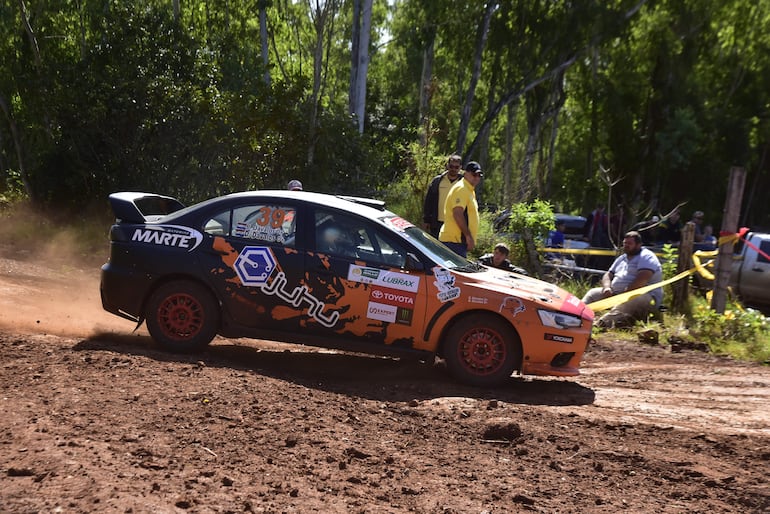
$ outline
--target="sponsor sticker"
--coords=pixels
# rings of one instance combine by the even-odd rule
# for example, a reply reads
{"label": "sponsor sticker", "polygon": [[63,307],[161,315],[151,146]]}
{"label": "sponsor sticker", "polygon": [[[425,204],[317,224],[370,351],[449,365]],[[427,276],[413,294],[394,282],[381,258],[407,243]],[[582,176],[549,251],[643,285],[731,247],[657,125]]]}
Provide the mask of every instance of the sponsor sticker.
{"label": "sponsor sticker", "polygon": [[284,273],[279,268],[271,247],[246,246],[240,253],[234,265],[235,271],[243,286],[252,286],[260,288],[263,294],[271,296],[276,296],[297,309],[301,307],[308,309],[308,315],[324,326],[330,328],[337,324],[340,315],[339,311],[332,311],[328,314],[324,313],[325,303],[312,295],[306,285],[297,286],[290,290],[286,287],[288,282]]}
{"label": "sponsor sticker", "polygon": [[469,303],[486,305],[488,303],[488,299],[484,297],[469,296],[467,299]]}
{"label": "sponsor sticker", "polygon": [[455,287],[455,277],[448,269],[440,267],[434,267],[432,270],[436,279],[433,284],[438,288],[437,298],[443,303],[459,298],[461,294],[461,291],[459,287]]}
{"label": "sponsor sticker", "polygon": [[407,325],[411,326],[414,310],[400,307],[397,310],[396,323],[401,324]]}
{"label": "sponsor sticker", "polygon": [[394,217],[386,219],[386,222],[392,227],[397,230],[403,231],[414,226],[412,223],[400,217]]}
{"label": "sponsor sticker", "polygon": [[394,306],[373,302],[369,302],[367,308],[367,317],[373,319],[392,323],[396,321],[396,317],[398,308]]}
{"label": "sponsor sticker", "polygon": [[565,336],[556,334],[546,333],[544,335],[544,339],[557,342],[569,344],[573,343],[573,337]]}
{"label": "sponsor sticker", "polygon": [[507,313],[514,317],[521,312],[523,312],[527,309],[521,299],[514,297],[506,297],[502,302],[498,311],[502,313]]}
{"label": "sponsor sticker", "polygon": [[380,303],[384,303],[390,305],[394,305],[398,307],[414,308],[416,295],[411,293],[394,290],[373,285],[370,293],[370,300]]}
{"label": "sponsor sticker", "polygon": [[348,275],[348,280],[369,284],[381,286],[402,291],[417,292],[419,288],[420,277],[402,273],[365,267],[356,265],[350,265]]}
{"label": "sponsor sticker", "polygon": [[276,242],[283,243],[285,239],[281,228],[276,229],[268,226],[252,225],[242,222],[238,222],[235,227],[234,234],[236,237],[240,237],[253,239],[257,239],[268,242]]}
{"label": "sponsor sticker", "polygon": [[162,246],[184,249],[189,252],[195,249],[202,241],[202,234],[198,231],[184,226],[168,225],[155,225],[151,226],[145,226],[135,229],[132,235],[132,241]]}

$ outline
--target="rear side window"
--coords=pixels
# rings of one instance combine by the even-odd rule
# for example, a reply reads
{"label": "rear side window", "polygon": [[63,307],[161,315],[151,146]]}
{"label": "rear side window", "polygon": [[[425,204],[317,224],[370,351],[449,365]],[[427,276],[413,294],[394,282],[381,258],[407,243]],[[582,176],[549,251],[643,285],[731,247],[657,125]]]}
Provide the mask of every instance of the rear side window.
{"label": "rear side window", "polygon": [[[770,256],[770,240],[766,240],[761,242],[760,246],[760,250],[766,254]],[[761,263],[770,263],[770,259],[759,253],[757,257],[757,261]]]}
{"label": "rear side window", "polygon": [[296,210],[291,206],[258,204],[239,207],[231,210],[225,211],[208,219],[204,224],[204,232],[214,235],[220,235],[234,237],[264,243],[275,243],[290,247],[294,247],[296,230]]}

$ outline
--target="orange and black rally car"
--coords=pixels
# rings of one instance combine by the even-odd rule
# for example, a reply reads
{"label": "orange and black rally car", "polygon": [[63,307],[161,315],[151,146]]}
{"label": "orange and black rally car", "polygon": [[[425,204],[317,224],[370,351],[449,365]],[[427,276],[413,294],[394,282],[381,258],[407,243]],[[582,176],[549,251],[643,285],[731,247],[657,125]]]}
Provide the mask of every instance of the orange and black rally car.
{"label": "orange and black rally car", "polygon": [[413,354],[421,358],[442,357],[457,380],[480,386],[498,385],[513,373],[567,376],[579,374],[578,366],[589,339],[594,315],[578,298],[552,284],[502,270],[491,269],[459,257],[412,223],[384,209],[383,202],[298,191],[260,191],[231,194],[186,207],[171,197],[145,193],[123,192],[109,195],[116,220],[110,231],[111,247],[109,262],[102,267],[101,300],[105,310],[147,326],[152,338],[171,351],[193,351],[205,346],[218,334],[227,337],[252,337],[387,355]]}

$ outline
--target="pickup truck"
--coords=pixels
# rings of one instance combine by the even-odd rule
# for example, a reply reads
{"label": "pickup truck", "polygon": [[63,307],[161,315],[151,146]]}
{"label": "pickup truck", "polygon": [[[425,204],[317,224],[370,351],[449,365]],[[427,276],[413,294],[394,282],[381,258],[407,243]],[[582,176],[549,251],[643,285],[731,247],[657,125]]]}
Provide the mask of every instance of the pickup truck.
{"label": "pickup truck", "polygon": [[[737,293],[744,303],[751,305],[760,305],[764,307],[770,307],[770,260],[741,239],[736,245],[729,283],[734,293]],[[745,237],[746,240],[770,257],[770,234],[748,232]]]}

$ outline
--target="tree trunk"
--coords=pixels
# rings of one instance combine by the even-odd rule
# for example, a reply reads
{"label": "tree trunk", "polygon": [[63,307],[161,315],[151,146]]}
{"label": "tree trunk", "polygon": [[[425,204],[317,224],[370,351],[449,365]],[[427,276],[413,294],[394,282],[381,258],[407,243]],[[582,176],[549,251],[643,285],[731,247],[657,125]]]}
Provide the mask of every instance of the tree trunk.
{"label": "tree trunk", "polygon": [[266,11],[268,2],[267,0],[260,0],[258,5],[259,13],[260,34],[260,38],[262,58],[262,63],[264,68],[263,77],[264,83],[269,86],[271,82],[271,76],[269,66],[269,53],[268,42],[267,19],[267,15]]}
{"label": "tree trunk", "polygon": [[[736,233],[738,228],[738,221],[740,216],[741,204],[745,185],[746,169],[739,167],[734,167],[730,169],[727,194],[720,233]],[[720,314],[724,313],[726,305],[727,289],[731,272],[733,253],[733,248],[731,244],[719,245],[717,261],[717,269],[715,274],[714,289],[711,302],[711,309]]]}
{"label": "tree trunk", "polygon": [[33,191],[29,182],[24,162],[21,141],[17,129],[16,124],[11,113],[9,104],[6,101],[4,97],[0,95],[0,110],[2,110],[8,122],[10,132],[17,156],[20,177],[25,190],[30,199],[34,202],[35,198]]}
{"label": "tree trunk", "polygon": [[355,95],[356,103],[355,113],[357,117],[359,134],[363,134],[366,109],[366,100],[367,80],[369,57],[369,46],[371,30],[371,26],[372,6],[373,0],[363,0],[359,46],[356,85],[357,90]]}
{"label": "tree trunk", "polygon": [[[501,98],[487,114],[479,129],[478,133],[482,133],[497,117],[502,109],[512,102],[533,89],[545,81],[561,73],[563,74],[576,60],[578,56],[572,56],[548,72],[529,83],[522,85],[520,88],[509,91]],[[478,134],[467,150],[467,154],[473,154],[478,143]]]}
{"label": "tree trunk", "polygon": [[316,128],[320,98],[323,84],[324,56],[324,47],[325,39],[331,40],[332,28],[327,26],[334,18],[337,7],[337,0],[329,0],[325,2],[316,2],[315,10],[311,8],[311,15],[315,31],[315,43],[313,49],[313,81],[310,102],[310,112],[308,128],[308,145],[306,162],[309,166],[314,160],[316,138]]}
{"label": "tree trunk", "polygon": [[506,113],[505,138],[505,154],[503,164],[504,183],[503,204],[504,208],[510,207],[512,200],[512,195],[513,171],[514,167],[513,162],[513,150],[515,131],[515,125],[517,110],[517,103],[512,103],[507,106]]}
{"label": "tree trunk", "polygon": [[481,72],[483,53],[486,45],[491,17],[497,6],[497,2],[490,1],[486,6],[482,20],[477,33],[476,44],[470,82],[466,95],[466,99],[461,111],[461,116],[456,149],[457,152],[462,155],[467,136],[467,133],[470,122],[472,104],[475,96],[475,92]]}
{"label": "tree trunk", "polygon": [[[680,244],[678,250],[677,274],[690,269],[690,266],[693,248],[694,224],[691,222],[686,223],[681,232]],[[689,286],[689,278],[675,282],[672,286],[673,291],[672,308],[675,313],[685,313],[688,302]]]}
{"label": "tree trunk", "polygon": [[353,5],[351,39],[351,65],[349,91],[349,113],[352,115],[356,113],[356,96],[358,89],[356,83],[358,76],[358,66],[360,47],[359,49],[360,29],[360,22],[361,0],[353,0]]}
{"label": "tree trunk", "polygon": [[421,146],[426,146],[430,137],[428,133],[429,129],[430,108],[433,89],[433,81],[432,72],[434,60],[434,50],[436,30],[431,28],[429,34],[428,40],[423,52],[423,59],[421,76],[419,106],[419,122],[421,129],[420,139]]}

